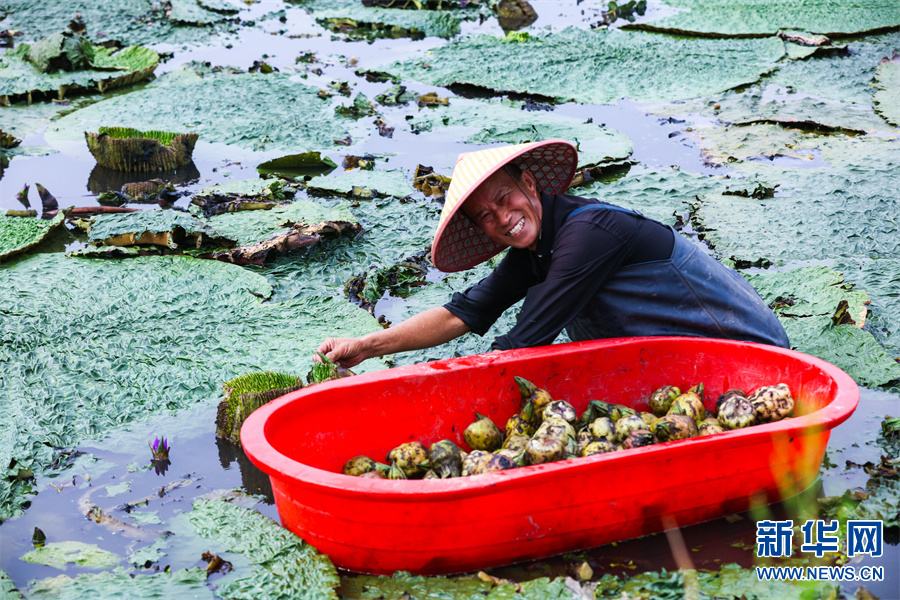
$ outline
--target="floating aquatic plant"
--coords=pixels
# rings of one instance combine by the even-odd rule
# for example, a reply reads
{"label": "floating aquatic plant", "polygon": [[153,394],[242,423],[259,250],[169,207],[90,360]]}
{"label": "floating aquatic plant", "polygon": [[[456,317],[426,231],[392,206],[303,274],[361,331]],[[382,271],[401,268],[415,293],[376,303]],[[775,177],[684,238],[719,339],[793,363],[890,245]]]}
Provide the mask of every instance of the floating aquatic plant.
{"label": "floating aquatic plant", "polygon": [[193,150],[199,136],[197,133],[177,133],[162,131],[140,131],[132,128],[120,127],[100,127],[98,133],[84,132],[90,152],[101,166],[120,171],[159,171],[172,170],[191,162]]}
{"label": "floating aquatic plant", "polygon": [[303,383],[300,377],[278,372],[263,371],[244,374],[223,384],[224,397],[218,407],[216,419],[216,435],[230,440],[240,445],[240,429],[243,423],[252,412],[274,399],[303,387]]}

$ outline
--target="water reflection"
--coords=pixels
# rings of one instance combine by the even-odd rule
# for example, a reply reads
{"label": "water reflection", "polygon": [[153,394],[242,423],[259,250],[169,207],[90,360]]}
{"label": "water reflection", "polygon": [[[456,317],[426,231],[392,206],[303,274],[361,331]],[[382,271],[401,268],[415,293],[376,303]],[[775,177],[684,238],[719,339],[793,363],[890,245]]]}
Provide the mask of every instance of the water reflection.
{"label": "water reflection", "polygon": [[131,183],[137,183],[155,179],[159,179],[177,185],[183,185],[195,182],[200,179],[200,172],[193,161],[185,165],[173,170],[148,173],[128,172],[119,171],[96,165],[90,174],[87,185],[88,190],[94,194],[98,194],[109,191],[120,191],[124,185]]}

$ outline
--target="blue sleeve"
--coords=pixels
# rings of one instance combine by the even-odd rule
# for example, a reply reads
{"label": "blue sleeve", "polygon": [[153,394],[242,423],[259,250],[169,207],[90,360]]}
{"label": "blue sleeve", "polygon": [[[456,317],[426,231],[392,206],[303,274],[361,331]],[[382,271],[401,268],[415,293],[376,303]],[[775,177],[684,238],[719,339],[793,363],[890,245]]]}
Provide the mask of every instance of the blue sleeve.
{"label": "blue sleeve", "polygon": [[574,218],[562,228],[557,236],[548,273],[545,280],[531,287],[528,291],[516,325],[507,334],[496,339],[491,347],[501,350],[550,344],[569,323],[590,303],[605,283],[624,262],[628,254],[628,243],[634,235],[634,229],[604,228],[591,221],[590,216]]}
{"label": "blue sleeve", "polygon": [[537,277],[530,265],[530,259],[526,252],[510,249],[497,267],[485,278],[478,283],[464,291],[453,294],[450,302],[443,306],[459,318],[476,334],[483,336],[503,313],[507,309],[524,297],[529,287],[537,282]]}

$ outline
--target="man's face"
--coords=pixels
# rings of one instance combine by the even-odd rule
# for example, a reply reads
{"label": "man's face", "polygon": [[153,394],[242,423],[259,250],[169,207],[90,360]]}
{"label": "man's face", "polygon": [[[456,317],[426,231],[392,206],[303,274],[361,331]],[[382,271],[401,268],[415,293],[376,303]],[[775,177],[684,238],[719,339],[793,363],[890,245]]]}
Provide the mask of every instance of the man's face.
{"label": "man's face", "polygon": [[502,245],[535,250],[540,233],[542,210],[534,179],[530,172],[524,170],[518,184],[504,170],[500,170],[485,181],[465,202],[462,211],[494,241]]}

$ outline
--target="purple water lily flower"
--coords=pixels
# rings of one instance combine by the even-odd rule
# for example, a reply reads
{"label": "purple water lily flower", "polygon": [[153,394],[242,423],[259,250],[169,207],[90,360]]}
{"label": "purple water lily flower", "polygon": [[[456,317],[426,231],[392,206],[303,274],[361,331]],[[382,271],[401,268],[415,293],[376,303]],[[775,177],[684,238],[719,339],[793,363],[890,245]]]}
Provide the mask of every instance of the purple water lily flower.
{"label": "purple water lily flower", "polygon": [[170,448],[165,437],[163,437],[161,441],[157,436],[152,443],[148,441],[148,444],[152,451],[154,460],[164,460],[168,459]]}

